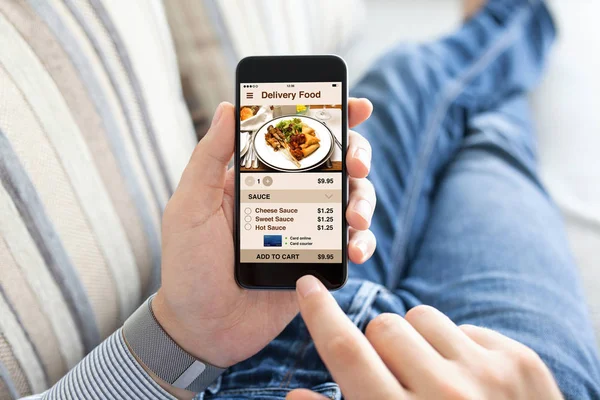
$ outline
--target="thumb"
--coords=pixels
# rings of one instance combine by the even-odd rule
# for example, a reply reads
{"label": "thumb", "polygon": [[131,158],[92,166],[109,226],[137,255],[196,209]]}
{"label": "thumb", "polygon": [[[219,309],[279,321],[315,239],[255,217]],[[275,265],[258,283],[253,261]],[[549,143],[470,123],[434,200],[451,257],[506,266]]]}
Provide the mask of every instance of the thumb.
{"label": "thumb", "polygon": [[235,114],[233,105],[224,101],[217,107],[210,127],[203,139],[199,142],[194,150],[189,162],[182,175],[177,191],[192,194],[195,201],[198,205],[208,205],[201,200],[214,199],[216,194],[221,196],[225,183],[227,165],[231,159],[234,151],[235,125]]}

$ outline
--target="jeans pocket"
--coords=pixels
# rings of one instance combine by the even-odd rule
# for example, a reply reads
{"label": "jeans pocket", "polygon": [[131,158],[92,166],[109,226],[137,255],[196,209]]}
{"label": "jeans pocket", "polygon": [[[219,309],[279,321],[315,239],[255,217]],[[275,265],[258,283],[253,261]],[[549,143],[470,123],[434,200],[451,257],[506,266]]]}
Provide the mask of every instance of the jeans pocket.
{"label": "jeans pocket", "polygon": [[312,390],[323,395],[328,398],[332,400],[341,400],[342,398],[341,390],[337,384],[333,382],[325,383],[316,386],[312,388]]}
{"label": "jeans pocket", "polygon": [[[205,396],[199,396],[198,399],[205,400],[247,400],[251,399],[270,400],[284,400],[286,396],[294,388],[278,388],[272,387],[270,388],[260,388],[238,389],[224,390],[215,395],[206,394]],[[341,400],[342,398],[341,392],[339,386],[335,383],[330,382],[313,386],[311,390],[323,395],[329,399],[334,400]]]}

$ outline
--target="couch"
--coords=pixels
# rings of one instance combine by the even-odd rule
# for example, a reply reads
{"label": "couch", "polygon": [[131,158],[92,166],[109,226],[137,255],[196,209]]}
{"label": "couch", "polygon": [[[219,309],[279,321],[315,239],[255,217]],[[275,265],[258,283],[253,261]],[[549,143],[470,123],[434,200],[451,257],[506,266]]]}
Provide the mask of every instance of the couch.
{"label": "couch", "polygon": [[[245,55],[293,53],[339,53],[347,58],[353,81],[388,46],[399,40],[424,40],[452,28],[460,21],[459,1],[424,0],[420,2],[381,0],[291,0],[267,3],[261,0],[30,0],[0,1],[0,235],[0,400],[44,391],[119,325],[160,282],[160,226],[162,211],[218,101],[233,100],[233,75],[236,62]],[[540,133],[540,154],[544,179],[565,214],[572,243],[582,271],[596,323],[600,322],[599,274],[595,260],[600,244],[600,225],[598,181],[598,112],[591,111],[600,89],[594,71],[600,70],[597,59],[591,55],[597,30],[592,19],[598,7],[589,2],[575,10],[564,2],[557,4],[565,30],[545,82],[533,96]],[[274,35],[272,26],[290,13],[306,23],[280,28]]]}

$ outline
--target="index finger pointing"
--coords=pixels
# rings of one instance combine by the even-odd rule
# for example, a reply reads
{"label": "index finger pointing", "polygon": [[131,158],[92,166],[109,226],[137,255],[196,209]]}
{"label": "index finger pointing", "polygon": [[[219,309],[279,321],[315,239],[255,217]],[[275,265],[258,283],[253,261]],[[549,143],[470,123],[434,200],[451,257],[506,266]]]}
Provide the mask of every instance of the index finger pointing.
{"label": "index finger pointing", "polygon": [[322,284],[315,277],[308,275],[299,279],[297,283],[297,291],[301,314],[315,344],[319,354],[335,380],[340,386],[346,398],[403,398],[404,390],[396,379],[387,368],[367,339],[360,331],[347,317],[339,307],[335,300]]}

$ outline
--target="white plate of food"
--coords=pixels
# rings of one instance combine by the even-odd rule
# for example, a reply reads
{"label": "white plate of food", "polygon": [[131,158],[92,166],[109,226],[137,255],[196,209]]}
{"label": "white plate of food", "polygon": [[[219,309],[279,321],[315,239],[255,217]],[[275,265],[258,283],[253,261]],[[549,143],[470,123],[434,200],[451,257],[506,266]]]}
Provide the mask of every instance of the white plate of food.
{"label": "white plate of food", "polygon": [[254,148],[259,159],[266,165],[274,169],[282,171],[306,171],[317,167],[324,163],[331,155],[334,148],[333,135],[329,128],[319,121],[313,118],[305,116],[289,115],[276,118],[266,123],[258,130],[254,140]]}

